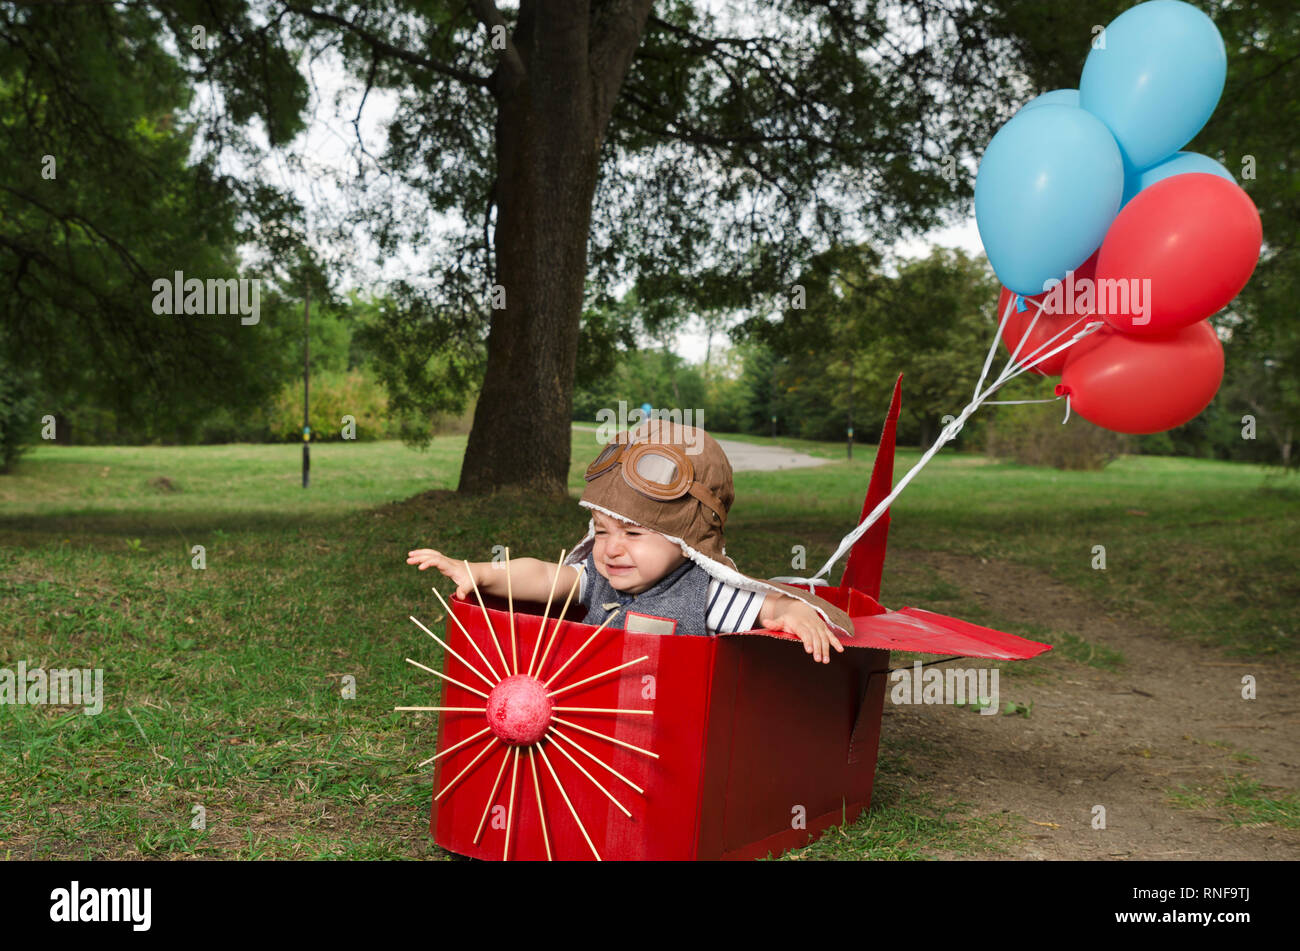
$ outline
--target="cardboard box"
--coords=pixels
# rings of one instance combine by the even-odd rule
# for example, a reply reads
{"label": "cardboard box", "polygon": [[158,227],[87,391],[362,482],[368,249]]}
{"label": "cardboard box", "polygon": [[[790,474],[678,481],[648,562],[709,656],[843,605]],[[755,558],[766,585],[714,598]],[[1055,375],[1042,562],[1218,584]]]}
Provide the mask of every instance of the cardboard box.
{"label": "cardboard box", "polygon": [[[828,664],[813,663],[795,635],[764,630],[713,637],[664,636],[593,627],[580,622],[586,611],[575,604],[561,624],[552,616],[543,631],[542,605],[516,602],[513,616],[503,599],[453,600],[444,638],[455,653],[444,652],[442,707],[459,708],[440,713],[430,830],[440,847],[480,859],[641,860],[750,859],[801,847],[829,826],[856,818],[871,802],[890,649],[998,659],[1029,658],[1051,647],[924,610],[888,611],[877,602],[888,527],[887,514],[862,536],[848,558],[842,586],[815,590],[853,617],[854,637]],[[523,700],[493,707],[497,728],[485,713],[502,675],[531,672],[555,694],[543,739],[527,746],[511,745],[494,732]],[[863,519],[889,494],[900,391],[896,386],[862,514]]]}

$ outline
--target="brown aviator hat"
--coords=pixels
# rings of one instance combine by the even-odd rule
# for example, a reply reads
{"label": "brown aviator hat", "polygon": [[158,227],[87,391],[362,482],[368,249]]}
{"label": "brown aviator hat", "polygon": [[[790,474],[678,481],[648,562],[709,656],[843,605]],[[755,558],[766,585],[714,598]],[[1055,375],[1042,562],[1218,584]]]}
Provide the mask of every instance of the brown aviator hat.
{"label": "brown aviator hat", "polygon": [[[652,417],[611,441],[588,467],[581,505],[622,521],[634,523],[661,534],[680,545],[683,553],[716,580],[743,590],[782,593],[803,601],[819,612],[839,637],[852,637],[853,625],[845,612],[821,598],[787,584],[757,579],[741,573],[725,552],[724,527],[734,496],[732,465],[718,442],[702,429]],[[595,528],[593,520],[585,537],[565,559],[565,564],[576,565],[584,561],[594,544]]]}

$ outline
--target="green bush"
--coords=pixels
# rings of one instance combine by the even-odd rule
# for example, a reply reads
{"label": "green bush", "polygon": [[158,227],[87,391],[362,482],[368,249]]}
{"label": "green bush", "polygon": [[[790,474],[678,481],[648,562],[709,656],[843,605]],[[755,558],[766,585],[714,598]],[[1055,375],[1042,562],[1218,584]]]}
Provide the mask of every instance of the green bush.
{"label": "green bush", "polygon": [[986,451],[992,456],[1012,460],[1027,465],[1047,466],[1070,470],[1100,470],[1124,453],[1131,451],[1131,437],[1102,429],[1075,414],[1062,426],[1063,403],[1054,403],[1000,406],[997,415],[986,423],[985,436]]}
{"label": "green bush", "polygon": [[[345,371],[329,370],[312,374],[310,390],[310,419],[313,441],[334,441],[343,439],[344,416],[354,417],[356,439],[363,441],[399,437],[399,421],[388,419],[388,398],[379,382],[358,370]],[[266,437],[273,441],[301,441],[303,410],[303,387],[300,379],[282,386],[261,419],[249,422],[265,431]]]}
{"label": "green bush", "polygon": [[[348,371],[325,371],[312,374],[310,393],[310,421],[313,441],[339,441],[343,439],[344,416],[352,416],[355,421],[355,437],[361,441],[403,438],[416,433],[441,434],[467,434],[471,428],[474,406],[472,402],[462,414],[436,413],[428,417],[392,412],[384,386],[368,372],[356,369]],[[301,379],[283,386],[267,410],[244,423],[240,433],[229,438],[250,441],[302,441],[303,393]]]}

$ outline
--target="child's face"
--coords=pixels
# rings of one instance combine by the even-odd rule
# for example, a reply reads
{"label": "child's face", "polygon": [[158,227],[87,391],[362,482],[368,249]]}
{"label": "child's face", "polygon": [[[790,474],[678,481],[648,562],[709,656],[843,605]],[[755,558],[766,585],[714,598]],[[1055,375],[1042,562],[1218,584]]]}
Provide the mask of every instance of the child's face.
{"label": "child's face", "polygon": [[593,513],[595,528],[593,558],[597,571],[619,592],[636,595],[647,590],[686,561],[679,546],[662,535],[639,526],[612,519],[601,513]]}

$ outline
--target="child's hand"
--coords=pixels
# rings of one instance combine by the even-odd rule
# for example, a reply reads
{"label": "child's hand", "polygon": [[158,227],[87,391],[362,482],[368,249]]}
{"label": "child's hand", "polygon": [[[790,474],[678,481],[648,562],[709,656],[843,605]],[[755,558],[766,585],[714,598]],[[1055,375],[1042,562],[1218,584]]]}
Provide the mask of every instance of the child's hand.
{"label": "child's hand", "polygon": [[[429,567],[434,567],[457,584],[455,596],[462,599],[467,598],[473,587],[471,576],[466,570],[465,562],[452,559],[433,549],[419,549],[408,552],[407,564],[418,565],[421,572]],[[473,582],[478,583],[475,576]]]}
{"label": "child's hand", "polygon": [[773,630],[782,630],[799,635],[804,645],[805,651],[812,654],[815,662],[830,663],[830,646],[842,653],[844,649],[839,640],[816,611],[805,603],[791,598],[795,603],[789,606],[782,605],[782,613],[762,622],[764,627]]}

